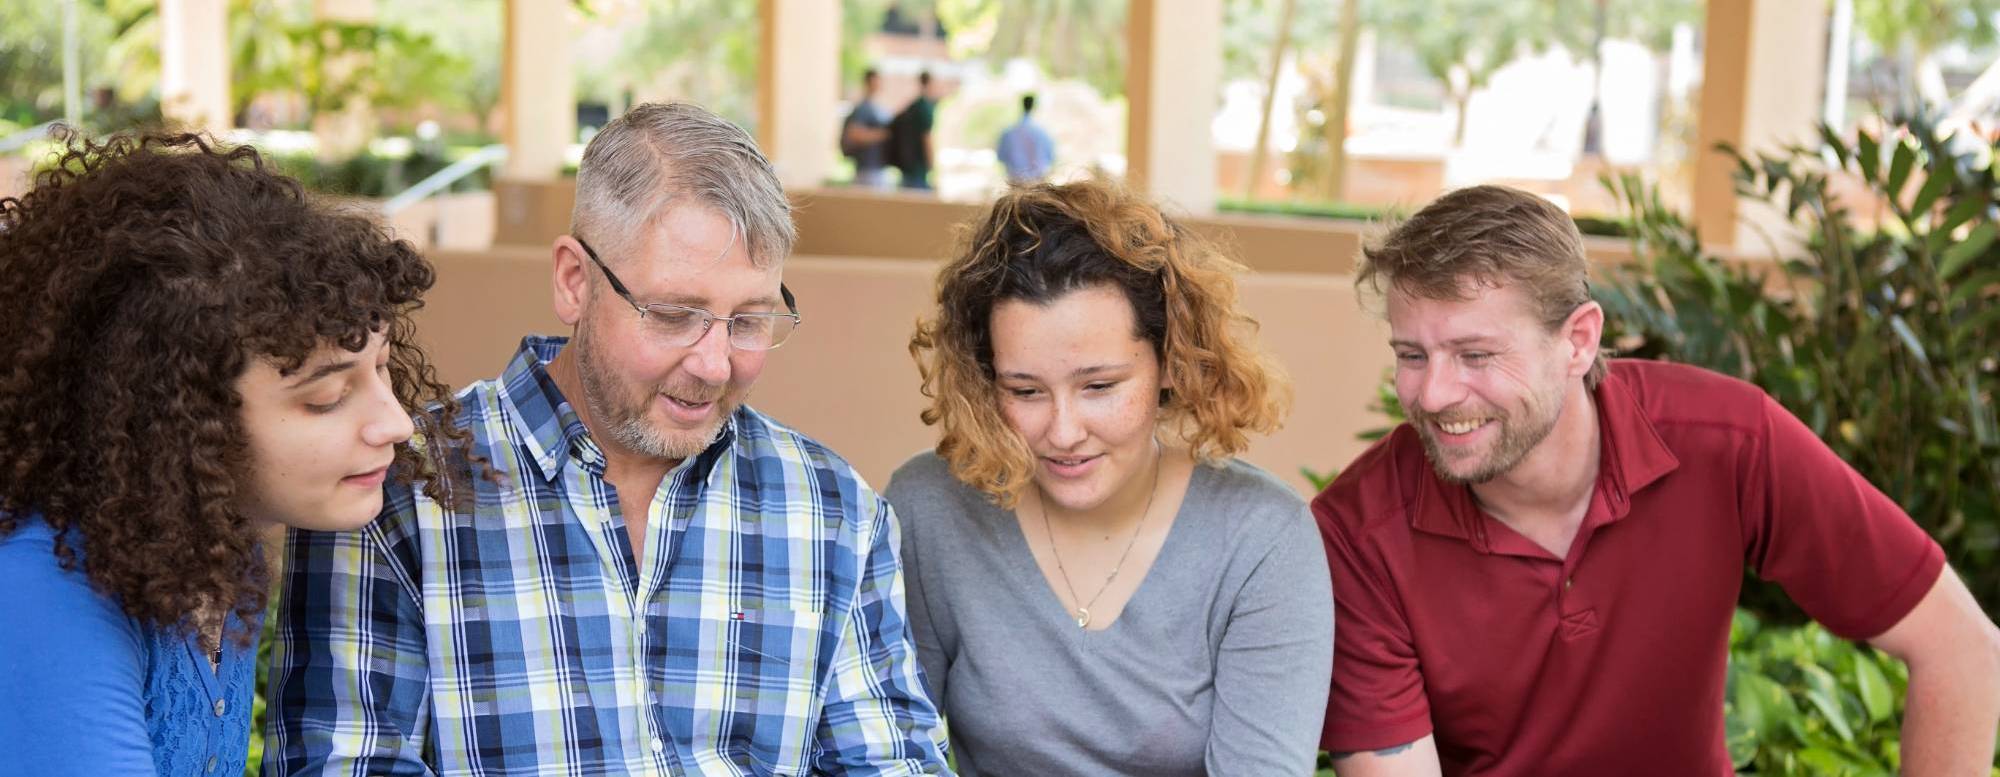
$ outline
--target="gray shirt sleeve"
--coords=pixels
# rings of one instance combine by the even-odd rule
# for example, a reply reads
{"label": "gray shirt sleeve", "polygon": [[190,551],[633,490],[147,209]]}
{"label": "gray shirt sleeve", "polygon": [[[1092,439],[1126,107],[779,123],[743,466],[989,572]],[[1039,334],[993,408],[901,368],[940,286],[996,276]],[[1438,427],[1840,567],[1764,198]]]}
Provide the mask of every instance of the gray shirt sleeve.
{"label": "gray shirt sleeve", "polygon": [[1310,511],[1299,504],[1296,519],[1287,519],[1238,591],[1215,665],[1215,700],[1205,763],[1209,775],[1255,775],[1310,774],[1313,770],[1330,681],[1334,608],[1329,573]]}
{"label": "gray shirt sleeve", "polygon": [[[926,584],[927,573],[917,534],[923,530],[924,520],[913,520],[905,513],[900,522],[900,548],[904,574],[905,599],[927,694],[937,709],[943,712],[947,678],[950,667],[948,655],[941,645],[936,619],[933,614]],[[895,494],[896,482],[892,481],[889,494]],[[893,505],[898,500],[893,496],[889,496]],[[902,504],[911,505],[906,498]]]}

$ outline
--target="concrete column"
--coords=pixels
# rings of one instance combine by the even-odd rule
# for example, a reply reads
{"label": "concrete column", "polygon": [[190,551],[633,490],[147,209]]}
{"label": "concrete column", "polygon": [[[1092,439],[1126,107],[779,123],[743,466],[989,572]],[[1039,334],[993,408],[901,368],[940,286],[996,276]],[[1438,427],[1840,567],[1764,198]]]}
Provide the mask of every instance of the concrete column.
{"label": "concrete column", "polygon": [[549,182],[561,177],[565,153],[576,134],[574,83],[571,60],[570,0],[506,0],[503,65],[503,140],[510,153],[501,170],[501,178],[521,182]]}
{"label": "concrete column", "polygon": [[227,0],[160,0],[161,106],[166,119],[192,128],[219,132],[233,125],[228,62]]}
{"label": "concrete column", "polygon": [[1217,161],[1210,128],[1220,100],[1222,0],[1131,0],[1128,10],[1127,129],[1127,181],[1132,187],[1186,213],[1197,214],[1212,212],[1216,201]]}
{"label": "concrete column", "polygon": [[[366,98],[358,95],[349,98],[338,111],[324,111],[316,113],[313,119],[313,130],[317,139],[320,157],[326,159],[343,159],[360,152],[374,135],[375,125],[372,106]],[[372,26],[376,20],[376,0],[314,0],[314,17],[320,21]],[[364,52],[352,52],[345,56],[328,58],[322,61],[324,82],[334,83],[346,80],[347,74],[367,65],[366,60],[371,54]]]}
{"label": "concrete column", "polygon": [[782,184],[788,188],[819,187],[836,165],[839,96],[841,3],[827,0],[760,0],[756,136],[761,149],[774,164]]}
{"label": "concrete column", "polygon": [[1697,133],[1693,212],[1701,240],[1709,246],[1751,249],[1762,245],[1764,234],[1784,239],[1779,216],[1765,208],[1740,208],[1731,177],[1734,165],[1726,155],[1711,150],[1718,143],[1728,143],[1747,153],[1775,151],[1790,143],[1811,143],[1822,107],[1828,4],[1798,0],[1737,0],[1708,3],[1704,39],[1703,72]]}

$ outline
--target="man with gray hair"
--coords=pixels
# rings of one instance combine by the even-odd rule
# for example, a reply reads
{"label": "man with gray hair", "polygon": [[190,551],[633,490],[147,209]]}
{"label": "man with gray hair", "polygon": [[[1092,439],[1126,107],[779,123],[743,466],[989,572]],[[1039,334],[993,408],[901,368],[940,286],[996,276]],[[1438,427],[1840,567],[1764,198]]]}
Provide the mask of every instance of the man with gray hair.
{"label": "man with gray hair", "polygon": [[503,375],[462,391],[459,425],[473,437],[474,467],[492,472],[468,493],[433,502],[414,483],[389,484],[382,516],[359,533],[294,533],[272,662],[266,774],[907,774],[947,772],[940,720],[924,692],[905,614],[895,518],[886,502],[831,450],[742,404],[766,358],[802,321],[780,271],[796,237],[788,203],[769,164],[742,130],[698,106],[649,103],[612,122],[589,144],[579,170],[571,233],[553,242],[554,305],[571,338],[528,336]]}

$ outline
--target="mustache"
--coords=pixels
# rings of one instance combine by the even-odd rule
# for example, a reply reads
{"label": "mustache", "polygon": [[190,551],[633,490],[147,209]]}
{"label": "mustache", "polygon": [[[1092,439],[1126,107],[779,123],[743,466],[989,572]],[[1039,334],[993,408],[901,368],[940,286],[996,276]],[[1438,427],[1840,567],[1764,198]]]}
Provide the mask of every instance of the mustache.
{"label": "mustache", "polygon": [[720,400],[726,394],[726,386],[721,384],[709,384],[698,381],[675,381],[661,387],[657,392],[689,402],[712,402]]}

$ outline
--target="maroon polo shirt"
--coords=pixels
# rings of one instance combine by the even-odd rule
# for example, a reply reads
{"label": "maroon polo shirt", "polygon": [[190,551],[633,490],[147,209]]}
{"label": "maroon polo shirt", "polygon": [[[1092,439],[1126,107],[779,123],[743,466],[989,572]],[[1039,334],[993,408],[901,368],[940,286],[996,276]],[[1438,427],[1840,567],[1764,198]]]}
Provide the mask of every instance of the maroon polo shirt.
{"label": "maroon polo shirt", "polygon": [[1780,584],[1807,613],[1842,637],[1866,640],[1894,626],[1925,595],[1944,567],[1942,550],[1893,503],[1835,455],[1798,420],[1750,384],[1684,365],[1620,360],[1595,392],[1603,462],[1585,518],[1565,559],[1556,557],[1479,509],[1468,488],[1441,482],[1407,423],[1367,451],[1314,501],[1337,596],[1336,657],[1322,746],[1335,752],[1377,750],[1434,734],[1446,775],[1725,775],[1733,773],[1724,742],[1723,708],[1728,636],[1744,567]]}

